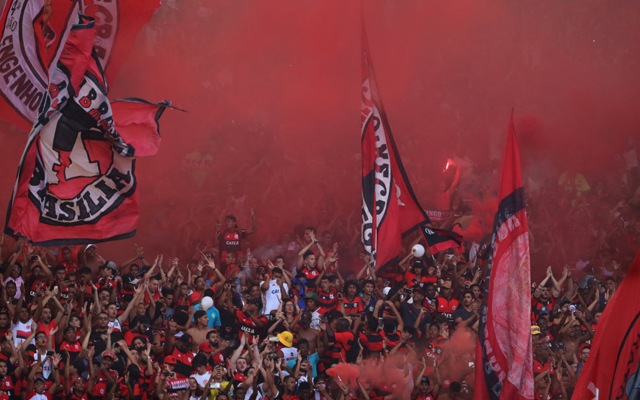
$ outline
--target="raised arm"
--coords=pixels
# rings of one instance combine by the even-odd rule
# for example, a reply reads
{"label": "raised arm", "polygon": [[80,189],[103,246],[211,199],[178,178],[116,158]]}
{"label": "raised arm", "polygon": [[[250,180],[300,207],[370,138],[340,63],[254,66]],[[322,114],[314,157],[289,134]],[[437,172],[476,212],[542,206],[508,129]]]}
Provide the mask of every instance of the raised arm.
{"label": "raised arm", "polygon": [[247,230],[246,233],[247,236],[257,233],[257,223],[255,213],[255,209],[253,208],[251,208],[252,225],[251,229]]}

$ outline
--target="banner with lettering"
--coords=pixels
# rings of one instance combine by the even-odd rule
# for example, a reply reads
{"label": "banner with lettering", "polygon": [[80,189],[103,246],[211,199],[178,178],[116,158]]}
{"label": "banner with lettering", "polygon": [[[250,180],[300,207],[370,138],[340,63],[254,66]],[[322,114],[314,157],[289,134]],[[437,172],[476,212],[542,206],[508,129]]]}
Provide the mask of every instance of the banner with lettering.
{"label": "banner with lettering", "polygon": [[362,67],[363,78],[361,104],[362,176],[362,227],[361,238],[365,253],[371,257],[372,263],[379,271],[394,266],[398,259],[401,248],[402,237],[417,228],[420,224],[430,222],[422,207],[418,203],[405,172],[379,95],[369,51],[366,35],[363,28],[362,37],[362,46],[363,50]]}
{"label": "banner with lettering", "polygon": [[474,400],[532,400],[534,396],[532,345],[530,314],[531,307],[530,260],[529,240],[524,191],[519,151],[514,128],[512,111],[505,154],[503,162],[499,193],[500,202],[495,217],[484,294],[486,301],[483,305],[478,332],[478,344],[476,351]]}
{"label": "banner with lettering", "polygon": [[94,37],[94,20],[81,17],[81,23],[74,26],[70,34],[43,102],[43,108],[29,136],[28,143],[21,159],[16,183],[8,212],[5,232],[15,237],[23,237],[38,245],[67,245],[92,243],[134,236],[138,217],[137,181],[135,174],[136,156],[152,155],[157,152],[160,142],[158,120],[169,103],[154,104],[138,99],[127,99],[111,104],[107,98],[108,88],[97,52],[93,49]]}
{"label": "banner with lettering", "polygon": [[0,21],[2,32],[0,40],[0,118],[28,131],[32,128],[34,122],[40,111],[39,107],[45,95],[51,75],[63,49],[72,26],[78,20],[78,10],[90,17],[94,17],[94,44],[98,58],[107,72],[107,79],[113,79],[133,47],[138,32],[149,20],[160,4],[159,0],[6,0]]}

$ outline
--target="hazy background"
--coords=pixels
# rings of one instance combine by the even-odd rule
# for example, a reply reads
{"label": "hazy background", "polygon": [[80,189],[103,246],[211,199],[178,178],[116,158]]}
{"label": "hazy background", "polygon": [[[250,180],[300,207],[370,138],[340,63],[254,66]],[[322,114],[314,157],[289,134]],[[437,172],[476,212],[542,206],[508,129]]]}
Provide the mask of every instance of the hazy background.
{"label": "hazy background", "polygon": [[[360,225],[360,166],[361,2],[324,0],[167,0],[141,32],[132,55],[111,87],[110,99],[133,96],[155,101],[169,99],[189,113],[166,112],[161,121],[162,146],[157,156],[137,161],[141,215],[137,238],[98,246],[104,257],[118,261],[131,257],[133,242],[171,255],[195,248],[195,242],[212,238],[216,220],[233,211],[241,228],[250,226],[250,207],[256,208],[259,231],[252,242],[272,244],[298,224],[326,227],[331,219],[338,218],[332,227],[343,243],[351,241]],[[567,169],[583,172],[589,179],[602,180],[625,169],[620,155],[629,137],[640,138],[639,88],[640,34],[640,3],[635,1],[585,0],[576,1],[436,0],[374,0],[364,2],[364,18],[380,91],[401,156],[419,201],[430,210],[446,159],[456,157],[463,165],[462,188],[468,201],[488,198],[495,181],[504,146],[510,109],[513,105],[526,178],[534,184],[544,177],[557,177]],[[0,210],[6,210],[27,133],[5,125],[0,125]]]}

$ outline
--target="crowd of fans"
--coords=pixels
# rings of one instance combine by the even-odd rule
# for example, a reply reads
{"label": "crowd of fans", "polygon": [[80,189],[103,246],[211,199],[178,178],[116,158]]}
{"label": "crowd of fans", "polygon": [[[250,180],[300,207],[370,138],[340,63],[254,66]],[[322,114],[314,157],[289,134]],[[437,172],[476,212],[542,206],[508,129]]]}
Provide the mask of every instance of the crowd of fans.
{"label": "crowd of fans", "polygon": [[[474,392],[476,335],[483,295],[488,255],[487,241],[466,240],[463,246],[416,258],[410,248],[421,240],[410,237],[405,241],[403,258],[391,270],[376,270],[364,254],[345,267],[342,244],[329,228],[320,232],[309,226],[299,236],[285,234],[282,245],[272,247],[270,252],[251,252],[245,242],[258,228],[253,210],[251,228],[242,230],[232,214],[216,225],[217,237],[200,243],[180,259],[158,256],[150,261],[141,247],[135,246],[128,259],[118,263],[103,259],[95,245],[53,248],[35,247],[23,240],[4,243],[0,306],[0,399],[126,399],[134,400],[180,398],[185,400],[272,399],[420,399],[472,399]],[[601,185],[591,189],[583,175],[562,176],[556,188],[531,192],[528,199],[532,253],[539,260],[554,249],[575,260],[564,265],[552,262],[541,278],[533,281],[531,315],[536,399],[569,399],[586,360],[601,313],[616,290],[640,244],[640,191],[636,180],[629,180],[628,190],[609,197]],[[570,241],[571,221],[582,217],[583,226],[589,225],[591,242]],[[567,220],[560,230],[550,225],[558,213]],[[443,227],[457,229],[455,212],[454,218],[438,223]],[[564,245],[555,242],[560,235],[568,235]]]}

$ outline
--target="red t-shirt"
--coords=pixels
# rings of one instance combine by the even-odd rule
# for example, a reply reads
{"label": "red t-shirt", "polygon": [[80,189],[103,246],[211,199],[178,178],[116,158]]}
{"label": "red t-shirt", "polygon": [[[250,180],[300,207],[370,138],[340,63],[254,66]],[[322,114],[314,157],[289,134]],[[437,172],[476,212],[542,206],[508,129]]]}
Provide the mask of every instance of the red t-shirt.
{"label": "red t-shirt", "polygon": [[50,324],[46,325],[42,322],[38,324],[37,328],[37,332],[45,332],[48,338],[50,335],[50,331],[55,327],[57,327],[56,321],[52,319],[49,323]]}
{"label": "red t-shirt", "polygon": [[364,309],[363,304],[361,298],[357,295],[356,294],[353,301],[349,301],[346,296],[343,296],[344,308],[346,314],[348,315],[353,314],[357,314],[363,312]]}

